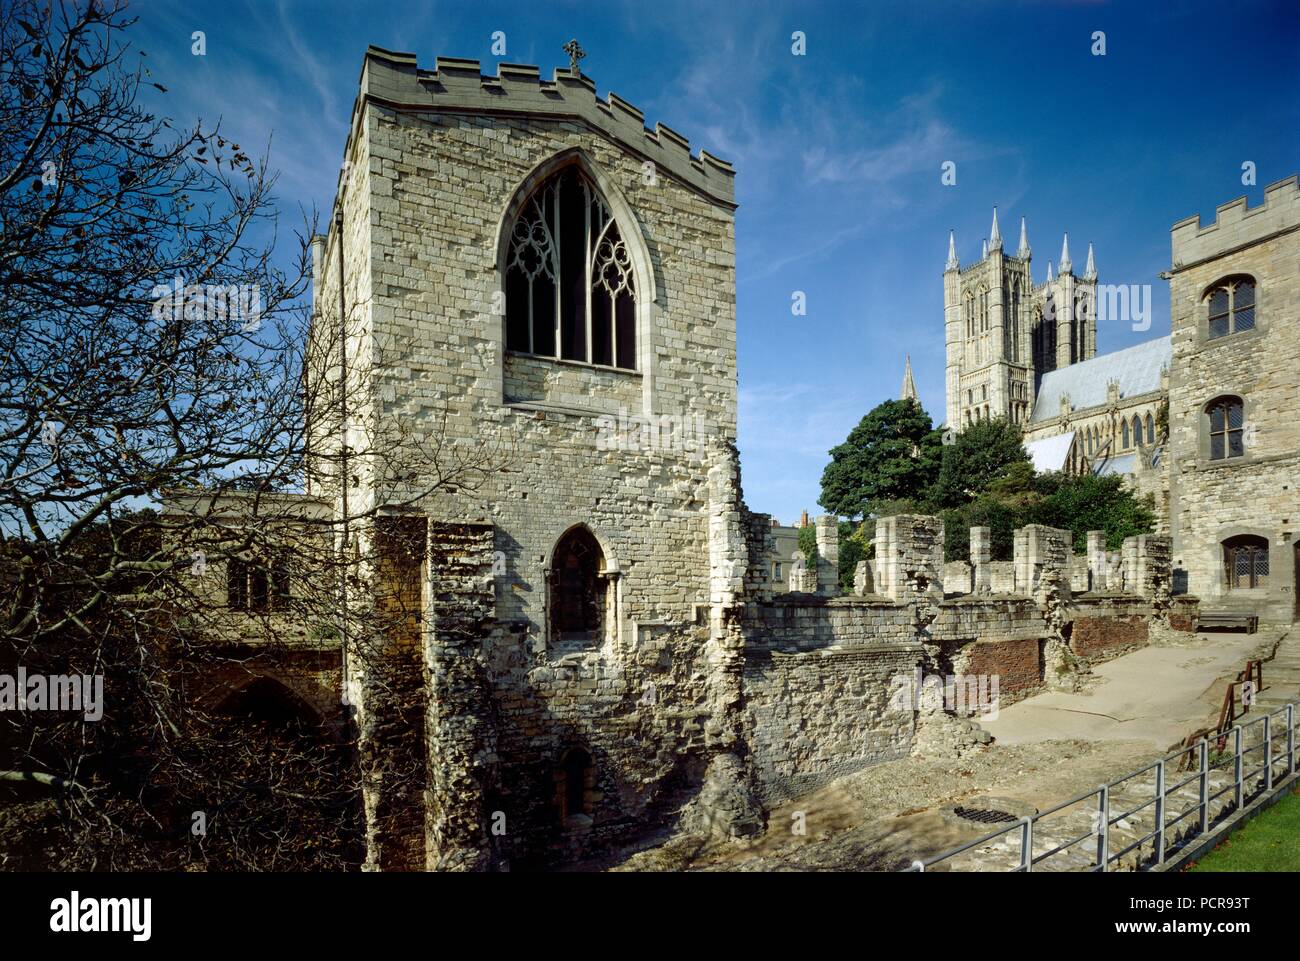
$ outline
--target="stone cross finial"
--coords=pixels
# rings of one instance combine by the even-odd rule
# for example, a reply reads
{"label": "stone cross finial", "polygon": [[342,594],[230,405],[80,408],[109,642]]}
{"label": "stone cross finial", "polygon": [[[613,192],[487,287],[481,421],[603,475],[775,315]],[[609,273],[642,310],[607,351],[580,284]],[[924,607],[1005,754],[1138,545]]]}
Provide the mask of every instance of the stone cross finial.
{"label": "stone cross finial", "polygon": [[568,54],[570,58],[570,69],[574,74],[581,75],[579,61],[587,56],[576,39],[572,39],[563,46],[564,52]]}

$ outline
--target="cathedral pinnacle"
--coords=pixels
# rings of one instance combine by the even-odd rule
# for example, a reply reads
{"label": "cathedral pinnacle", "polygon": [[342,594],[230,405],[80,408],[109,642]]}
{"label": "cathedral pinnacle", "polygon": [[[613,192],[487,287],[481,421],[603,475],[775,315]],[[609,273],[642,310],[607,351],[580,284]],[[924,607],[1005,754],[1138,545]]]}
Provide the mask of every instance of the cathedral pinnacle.
{"label": "cathedral pinnacle", "polygon": [[918,395],[914,381],[912,369],[910,362],[910,355],[906,356],[905,368],[900,395],[900,399],[919,401]]}
{"label": "cathedral pinnacle", "polygon": [[955,232],[950,229],[950,237],[948,257],[945,267],[945,271],[959,269],[959,263],[955,248]]}
{"label": "cathedral pinnacle", "polygon": [[1017,256],[1023,259],[1029,259],[1031,251],[1027,238],[1027,230],[1026,221],[1023,216],[1021,219],[1019,244],[1017,252]]}
{"label": "cathedral pinnacle", "polygon": [[991,231],[989,242],[989,249],[994,250],[1002,250],[1002,240],[998,223],[996,204],[993,209],[993,215]]}
{"label": "cathedral pinnacle", "polygon": [[1064,236],[1062,251],[1059,266],[1059,270],[1062,275],[1072,272],[1072,264],[1070,259],[1068,243],[1068,231]]}

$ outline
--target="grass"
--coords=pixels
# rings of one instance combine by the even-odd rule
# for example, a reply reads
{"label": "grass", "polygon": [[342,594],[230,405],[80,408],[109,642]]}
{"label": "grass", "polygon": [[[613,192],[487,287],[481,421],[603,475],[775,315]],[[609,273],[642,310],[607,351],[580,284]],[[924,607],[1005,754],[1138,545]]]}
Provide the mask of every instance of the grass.
{"label": "grass", "polygon": [[1221,844],[1188,869],[1195,872],[1269,872],[1300,871],[1300,792],[1293,793],[1233,833]]}

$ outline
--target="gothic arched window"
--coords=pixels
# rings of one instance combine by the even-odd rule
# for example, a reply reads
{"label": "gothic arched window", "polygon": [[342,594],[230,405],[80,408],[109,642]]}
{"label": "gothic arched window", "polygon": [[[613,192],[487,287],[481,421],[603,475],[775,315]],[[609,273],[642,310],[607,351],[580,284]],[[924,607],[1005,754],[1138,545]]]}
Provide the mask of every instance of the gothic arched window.
{"label": "gothic arched window", "polygon": [[1122,442],[1121,449],[1128,449],[1130,442],[1129,426],[1127,421],[1122,421]]}
{"label": "gothic arched window", "polygon": [[536,355],[636,370],[636,291],[630,251],[620,234],[619,227],[593,181],[575,165],[567,166],[542,183],[525,202],[511,228],[505,273],[507,349]]}
{"label": "gothic arched window", "polygon": [[1258,536],[1242,535],[1227,539],[1223,543],[1226,583],[1229,590],[1239,590],[1263,587],[1267,586],[1269,571],[1269,545],[1267,539]]}
{"label": "gothic arched window", "polygon": [[557,641],[575,641],[599,643],[603,638],[606,597],[605,559],[599,544],[587,527],[579,526],[571,529],[557,543],[552,559],[549,581],[549,595],[552,638]]}
{"label": "gothic arched window", "polygon": [[1208,313],[1208,337],[1212,339],[1255,328],[1255,282],[1252,277],[1243,275],[1225,278],[1211,287],[1205,295]]}
{"label": "gothic arched window", "polygon": [[1135,414],[1132,420],[1132,428],[1135,446],[1141,446],[1143,443],[1143,438],[1142,425],[1139,416]]}
{"label": "gothic arched window", "polygon": [[1147,439],[1147,443],[1154,446],[1155,440],[1154,420],[1152,416],[1149,412],[1145,418],[1145,422]]}
{"label": "gothic arched window", "polygon": [[270,610],[282,611],[289,607],[291,599],[289,556],[285,551],[276,551],[269,556],[250,559],[232,556],[227,562],[227,604],[230,609],[258,613],[264,613]]}
{"label": "gothic arched window", "polygon": [[1011,359],[1017,363],[1020,358],[1020,341],[1019,337],[1020,323],[1020,287],[1017,279],[1012,283],[1010,302],[1010,331]]}
{"label": "gothic arched window", "polygon": [[1222,397],[1207,405],[1206,414],[1208,419],[1209,453],[1210,459],[1215,460],[1242,456],[1244,452],[1243,438],[1244,424],[1244,408],[1242,400],[1237,397]]}

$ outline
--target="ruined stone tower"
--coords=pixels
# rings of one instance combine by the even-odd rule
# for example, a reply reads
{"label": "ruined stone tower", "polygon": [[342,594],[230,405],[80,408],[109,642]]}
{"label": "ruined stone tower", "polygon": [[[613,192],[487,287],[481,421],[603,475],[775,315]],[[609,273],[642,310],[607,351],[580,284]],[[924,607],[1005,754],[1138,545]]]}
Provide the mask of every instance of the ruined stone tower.
{"label": "ruined stone tower", "polygon": [[1092,357],[1096,352],[1096,271],[1091,245],[1083,275],[1075,276],[1065,235],[1057,277],[1049,261],[1046,283],[1035,285],[1031,271],[1031,251],[1022,217],[1019,242],[1014,255],[1005,252],[995,209],[989,238],[983,243],[981,259],[963,269],[957,256],[955,236],[951,234],[944,274],[944,297],[946,353],[946,417],[949,428],[959,430],[978,420],[1001,416],[1021,425],[1029,419],[1043,374]]}

